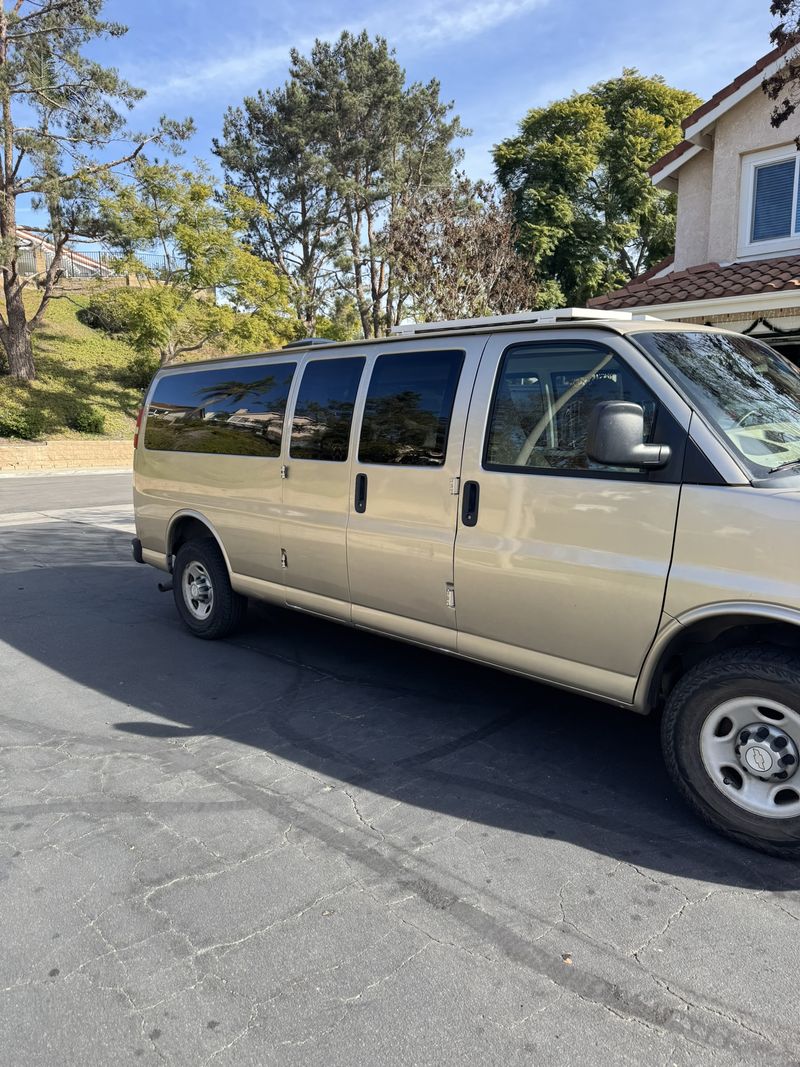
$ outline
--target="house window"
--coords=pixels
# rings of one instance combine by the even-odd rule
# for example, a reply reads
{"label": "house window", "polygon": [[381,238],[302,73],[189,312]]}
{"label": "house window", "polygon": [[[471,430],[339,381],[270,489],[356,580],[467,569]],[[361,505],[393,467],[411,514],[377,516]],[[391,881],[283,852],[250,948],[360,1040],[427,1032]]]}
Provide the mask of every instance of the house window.
{"label": "house window", "polygon": [[800,247],[800,205],[798,201],[798,185],[800,181],[800,154],[792,148],[785,147],[745,158],[743,166],[742,208],[740,224],[739,255],[758,255]]}

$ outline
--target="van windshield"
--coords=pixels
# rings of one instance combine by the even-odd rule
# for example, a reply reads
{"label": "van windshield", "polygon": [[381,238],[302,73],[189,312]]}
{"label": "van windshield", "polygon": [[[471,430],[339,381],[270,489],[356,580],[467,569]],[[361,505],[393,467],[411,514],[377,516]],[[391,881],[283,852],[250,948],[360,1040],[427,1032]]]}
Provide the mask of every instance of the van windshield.
{"label": "van windshield", "polygon": [[800,465],[800,371],[767,345],[743,336],[697,332],[672,332],[636,333],[635,339],[667,373],[686,397],[730,446],[754,477],[761,477],[780,469]]}

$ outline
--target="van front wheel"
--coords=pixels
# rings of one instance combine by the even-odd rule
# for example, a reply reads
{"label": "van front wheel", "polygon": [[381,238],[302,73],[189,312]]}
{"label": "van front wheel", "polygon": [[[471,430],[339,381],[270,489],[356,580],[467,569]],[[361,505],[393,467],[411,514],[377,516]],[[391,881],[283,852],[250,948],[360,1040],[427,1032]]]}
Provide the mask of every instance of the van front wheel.
{"label": "van front wheel", "polygon": [[230,583],[226,565],[218,546],[211,537],[187,542],[179,547],[173,569],[173,593],[178,612],[184,624],[196,636],[206,639],[222,638],[234,632],[244,619],[246,608],[246,598],[235,592]]}
{"label": "van front wheel", "polygon": [[787,649],[758,646],[731,650],[698,664],[683,677],[671,694],[662,720],[662,742],[667,768],[683,797],[707,823],[731,838],[766,853],[787,858],[800,858],[800,658]]}

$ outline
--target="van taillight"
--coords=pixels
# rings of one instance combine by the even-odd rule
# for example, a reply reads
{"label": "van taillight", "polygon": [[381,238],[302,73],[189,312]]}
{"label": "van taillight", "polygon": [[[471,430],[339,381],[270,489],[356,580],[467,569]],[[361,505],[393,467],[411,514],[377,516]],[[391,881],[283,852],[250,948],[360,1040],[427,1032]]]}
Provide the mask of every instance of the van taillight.
{"label": "van taillight", "polygon": [[133,443],[134,450],[138,445],[139,433],[143,416],[144,407],[140,407],[136,419]]}

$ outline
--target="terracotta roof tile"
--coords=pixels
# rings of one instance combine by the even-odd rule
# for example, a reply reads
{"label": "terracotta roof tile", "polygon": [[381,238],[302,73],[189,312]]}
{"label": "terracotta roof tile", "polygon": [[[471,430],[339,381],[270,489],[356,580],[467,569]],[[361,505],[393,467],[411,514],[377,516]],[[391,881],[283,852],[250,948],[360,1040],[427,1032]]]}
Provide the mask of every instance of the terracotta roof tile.
{"label": "terracotta roof tile", "polygon": [[676,303],[692,300],[715,299],[768,291],[795,291],[800,285],[800,256],[796,257],[733,263],[723,266],[716,263],[707,263],[658,277],[640,276],[623,288],[587,301],[590,307],[610,309]]}

